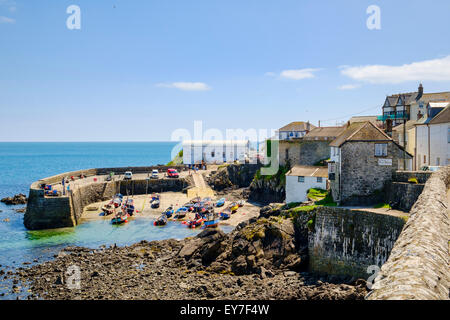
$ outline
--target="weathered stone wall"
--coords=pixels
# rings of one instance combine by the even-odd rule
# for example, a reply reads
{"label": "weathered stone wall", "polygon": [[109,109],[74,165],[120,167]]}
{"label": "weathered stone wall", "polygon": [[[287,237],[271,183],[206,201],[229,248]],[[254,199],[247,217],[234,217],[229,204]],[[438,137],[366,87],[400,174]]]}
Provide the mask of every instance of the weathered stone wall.
{"label": "weathered stone wall", "polygon": [[330,140],[312,140],[295,139],[291,140],[279,140],[279,159],[280,165],[285,166],[286,164],[286,149],[288,149],[288,158],[291,166],[298,164],[301,165],[315,165],[318,161],[330,158],[330,148],[329,146]]}
{"label": "weathered stone wall", "polygon": [[240,188],[245,187],[249,187],[254,178],[257,171],[261,168],[261,164],[243,164],[237,165],[233,164],[227,166],[228,176],[232,184]]}
{"label": "weathered stone wall", "polygon": [[397,171],[393,172],[393,181],[398,182],[408,182],[408,179],[412,178],[416,178],[417,179],[419,184],[425,184],[432,174],[434,172],[428,171]]}
{"label": "weathered stone wall", "polygon": [[401,231],[405,221],[400,217],[364,211],[332,207],[320,207],[315,209],[314,231],[308,233],[309,269],[312,272],[334,275],[346,275],[366,279],[369,275],[367,271],[368,266],[375,265],[380,266],[386,261],[393,246]]}
{"label": "weathered stone wall", "polygon": [[[383,191],[386,185],[392,181],[392,172],[398,170],[398,159],[402,159],[403,155],[403,151],[392,142],[388,143],[387,153],[386,157],[374,157],[375,142],[348,142],[341,146],[341,155],[340,190],[335,190],[340,187],[338,182],[331,184],[333,196],[339,193],[340,197],[340,203],[344,205],[366,205],[378,202],[383,201],[384,197]],[[383,158],[386,159],[392,159],[392,166],[379,165],[378,160]]]}
{"label": "weathered stone wall", "polygon": [[385,202],[391,204],[392,208],[408,212],[412,207],[422,192],[424,188],[424,184],[414,184],[402,182],[391,182],[387,187],[385,195]]}
{"label": "weathered stone wall", "polygon": [[449,300],[450,277],[449,258],[449,213],[447,193],[450,183],[450,165],[432,175],[428,180],[422,193],[410,212],[410,217],[391,252],[388,261],[383,265],[367,298],[371,300],[417,300],[430,299]]}

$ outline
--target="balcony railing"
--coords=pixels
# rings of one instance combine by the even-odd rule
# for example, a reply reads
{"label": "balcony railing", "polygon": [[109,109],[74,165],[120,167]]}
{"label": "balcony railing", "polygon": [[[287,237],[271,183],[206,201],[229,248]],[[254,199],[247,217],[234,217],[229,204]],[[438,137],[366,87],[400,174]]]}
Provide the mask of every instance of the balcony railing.
{"label": "balcony railing", "polygon": [[405,112],[398,112],[395,114],[388,114],[382,115],[377,117],[377,120],[383,121],[383,122],[387,120],[388,119],[394,120],[399,119],[407,119],[409,118],[409,114]]}

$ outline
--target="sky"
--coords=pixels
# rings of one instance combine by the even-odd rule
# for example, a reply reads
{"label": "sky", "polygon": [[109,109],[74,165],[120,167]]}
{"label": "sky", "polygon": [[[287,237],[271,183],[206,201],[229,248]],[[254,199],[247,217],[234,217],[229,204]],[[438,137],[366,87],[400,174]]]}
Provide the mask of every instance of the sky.
{"label": "sky", "polygon": [[[269,130],[281,127],[292,121],[309,121],[314,124],[333,125],[347,120],[354,115],[379,115],[387,94],[416,91],[421,82],[425,92],[450,91],[450,49],[448,16],[450,0],[421,1],[415,0],[378,1],[352,0],[278,0],[176,0],[155,1],[133,0],[42,0],[38,1],[0,0],[0,141],[169,141],[175,131],[184,128],[193,133],[194,120],[200,120],[204,129],[217,129],[225,135],[226,129]],[[67,21],[74,12],[66,10],[72,5],[80,7],[80,29],[68,29]],[[379,28],[367,27],[377,21],[373,11],[367,9],[374,5],[379,8]]]}

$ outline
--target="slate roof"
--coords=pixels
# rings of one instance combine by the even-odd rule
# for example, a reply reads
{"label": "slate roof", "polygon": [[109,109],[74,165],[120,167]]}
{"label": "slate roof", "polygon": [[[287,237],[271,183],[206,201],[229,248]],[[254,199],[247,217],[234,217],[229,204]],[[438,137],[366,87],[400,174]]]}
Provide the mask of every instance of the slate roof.
{"label": "slate roof", "polygon": [[307,166],[300,165],[296,165],[285,175],[290,176],[304,176],[321,177],[328,178],[328,167]]}
{"label": "slate roof", "polygon": [[341,126],[339,127],[317,127],[313,129],[307,134],[304,137],[305,140],[313,140],[318,139],[335,138],[345,130],[345,127]]}
{"label": "slate roof", "polygon": [[428,123],[433,124],[450,123],[450,106],[448,106],[445,108],[440,112],[433,118],[432,117],[431,121]]}
{"label": "slate roof", "polygon": [[298,121],[296,122],[292,122],[285,126],[279,129],[279,131],[305,131],[310,130],[317,127],[309,123],[309,130],[308,127],[308,122]]}
{"label": "slate roof", "polygon": [[330,144],[330,146],[335,147],[339,147],[346,142],[351,141],[394,141],[389,136],[385,134],[382,130],[375,126],[372,122],[367,121],[365,122],[356,122],[351,124],[334,140]]}

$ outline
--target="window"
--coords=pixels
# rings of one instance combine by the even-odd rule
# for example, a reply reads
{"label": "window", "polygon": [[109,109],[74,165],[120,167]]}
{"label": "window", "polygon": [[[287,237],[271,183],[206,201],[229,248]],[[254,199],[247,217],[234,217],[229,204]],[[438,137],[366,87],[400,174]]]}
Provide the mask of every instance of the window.
{"label": "window", "polygon": [[289,159],[289,149],[285,149],[285,158],[286,160]]}
{"label": "window", "polygon": [[375,156],[387,156],[387,144],[385,143],[381,144],[375,144]]}
{"label": "window", "polygon": [[448,139],[448,143],[450,143],[450,127],[448,127],[448,137],[447,135]]}
{"label": "window", "polygon": [[227,153],[223,152],[223,159],[226,159],[226,154]]}
{"label": "window", "polygon": [[214,158],[215,157],[215,153],[213,150],[211,153],[211,157]]}
{"label": "window", "polygon": [[440,159],[438,156],[436,159],[436,166],[440,166]]}
{"label": "window", "polygon": [[318,183],[322,183],[323,179],[322,181],[323,178],[321,177],[317,177],[317,181]]}
{"label": "window", "polygon": [[300,183],[304,183],[305,181],[305,177],[303,176],[299,176],[298,179],[299,184]]}
{"label": "window", "polygon": [[423,158],[423,163],[426,164],[426,155],[424,155]]}

